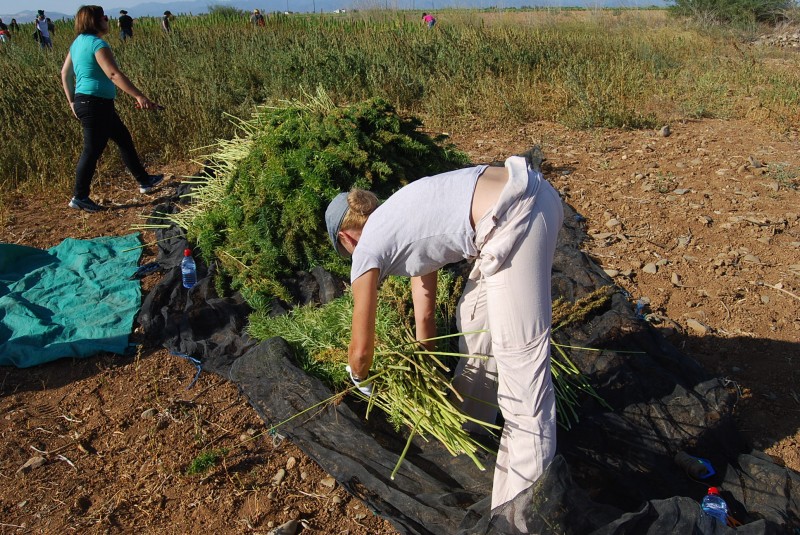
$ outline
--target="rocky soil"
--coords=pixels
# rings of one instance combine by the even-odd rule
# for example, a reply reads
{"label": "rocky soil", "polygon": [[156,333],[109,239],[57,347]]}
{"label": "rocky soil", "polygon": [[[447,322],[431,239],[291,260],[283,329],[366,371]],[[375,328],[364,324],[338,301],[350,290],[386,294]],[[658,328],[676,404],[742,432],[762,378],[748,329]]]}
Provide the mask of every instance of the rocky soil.
{"label": "rocky soil", "polygon": [[[546,122],[482,132],[451,132],[453,142],[476,162],[500,160],[540,142],[546,155],[545,174],[584,220],[590,237],[584,250],[631,298],[632,307],[641,300],[643,317],[681,349],[739,389],[737,413],[740,428],[752,445],[800,472],[800,372],[796,369],[800,352],[800,142],[796,132],[776,133],[742,121],[705,120],[672,124],[659,131],[600,130],[576,133]],[[126,533],[134,530],[144,533],[271,533],[280,525],[300,533],[394,534],[390,523],[375,516],[288,441],[269,435],[253,410],[225,378],[198,372],[192,363],[155,346],[136,332],[137,354],[125,357],[102,355],[83,360],[64,360],[31,369],[0,369],[0,533]],[[95,186],[97,199],[113,207],[108,213],[90,215],[67,209],[68,190],[55,197],[30,192],[14,194],[0,208],[0,241],[47,248],[68,237],[85,238],[126,233],[172,192],[182,177],[196,172],[189,164],[177,164],[160,169],[171,176],[162,190],[152,197],[136,194],[129,176],[101,177]],[[143,263],[153,259],[154,247],[145,247]],[[152,286],[157,274],[143,279],[144,292]],[[204,462],[209,470],[193,475],[189,472]]]}

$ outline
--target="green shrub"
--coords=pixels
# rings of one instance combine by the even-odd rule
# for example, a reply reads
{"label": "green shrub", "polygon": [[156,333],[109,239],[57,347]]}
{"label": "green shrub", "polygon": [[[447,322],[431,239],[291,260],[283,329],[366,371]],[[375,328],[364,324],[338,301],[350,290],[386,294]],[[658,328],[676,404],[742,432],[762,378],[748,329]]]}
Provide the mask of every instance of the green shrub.
{"label": "green shrub", "polygon": [[195,195],[198,202],[175,219],[198,245],[206,261],[218,261],[225,281],[217,287],[238,290],[255,306],[276,297],[291,302],[287,288],[281,281],[299,271],[321,265],[342,275],[348,270],[330,244],[324,224],[324,213],[329,201],[340,192],[356,187],[368,189],[383,198],[414,179],[465,166],[467,157],[419,131],[419,119],[401,117],[390,104],[379,98],[344,107],[336,106],[321,92],[307,102],[290,102],[281,107],[261,107],[251,120],[241,124],[247,135],[220,145],[219,151],[210,157],[217,172]]}

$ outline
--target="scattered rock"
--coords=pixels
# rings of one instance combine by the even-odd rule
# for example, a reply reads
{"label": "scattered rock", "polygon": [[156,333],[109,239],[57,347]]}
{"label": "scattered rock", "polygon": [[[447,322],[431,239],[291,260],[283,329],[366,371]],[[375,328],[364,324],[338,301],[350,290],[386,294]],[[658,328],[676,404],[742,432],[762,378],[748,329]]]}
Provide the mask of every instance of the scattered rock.
{"label": "scattered rock", "polygon": [[642,271],[645,273],[652,274],[656,274],[658,270],[658,268],[655,263],[650,262],[652,263],[648,263],[643,267]]}
{"label": "scattered rock", "polygon": [[297,461],[295,457],[290,457],[287,459],[286,466],[286,471],[290,470],[296,466]]}
{"label": "scattered rock", "polygon": [[618,276],[620,272],[616,269],[604,268],[603,270],[606,274],[607,275],[612,278]]}
{"label": "scattered rock", "polygon": [[673,272],[671,276],[671,281],[673,285],[677,287],[683,287],[680,276],[679,274]]}
{"label": "scattered rock", "polygon": [[669,137],[671,134],[671,130],[669,126],[670,125],[665,125],[660,129],[659,134],[663,137]]}
{"label": "scattered rock", "polygon": [[336,485],[336,481],[335,478],[331,477],[327,477],[321,480],[320,479],[320,484],[328,488],[332,488]]}
{"label": "scattered rock", "polygon": [[25,473],[29,472],[46,464],[46,459],[42,456],[34,456],[27,460],[17,471],[17,473]]}
{"label": "scattered rock", "polygon": [[143,419],[152,419],[156,417],[158,413],[158,411],[154,408],[150,408],[142,412],[140,418]]}
{"label": "scattered rock", "polygon": [[687,326],[691,329],[696,333],[702,335],[707,335],[710,331],[710,327],[694,319],[687,319]]}
{"label": "scattered rock", "polygon": [[283,524],[268,532],[271,535],[295,535],[300,524],[298,520],[294,519]]}
{"label": "scattered rock", "polygon": [[286,470],[282,468],[281,469],[280,468],[272,479],[272,485],[275,486],[279,486],[282,482],[286,475]]}

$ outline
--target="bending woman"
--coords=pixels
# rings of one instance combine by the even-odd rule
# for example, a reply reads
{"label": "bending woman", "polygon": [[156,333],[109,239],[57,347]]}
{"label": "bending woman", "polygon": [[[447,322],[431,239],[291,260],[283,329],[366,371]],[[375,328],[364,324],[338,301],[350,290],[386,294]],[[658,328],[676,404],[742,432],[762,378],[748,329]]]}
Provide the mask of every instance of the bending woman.
{"label": "bending woman", "polygon": [[[489,333],[465,337],[462,353],[494,355],[486,366],[481,359],[472,359],[460,369],[454,384],[461,394],[498,404],[505,419],[493,480],[492,509],[502,505],[530,486],[540,476],[555,454],[556,438],[555,396],[550,373],[551,271],[558,233],[563,221],[563,209],[558,194],[539,172],[528,168],[523,157],[511,157],[501,167],[478,166],[423,178],[402,188],[379,206],[375,194],[359,189],[337,195],[326,209],[326,224],[331,241],[339,253],[352,256],[351,278],[354,301],[351,342],[349,346],[349,371],[356,386],[367,379],[374,355],[378,284],[388,275],[403,275],[411,278],[417,340],[435,337],[435,300],[438,269],[466,258],[476,261],[458,308],[459,329],[466,330],[487,329]],[[483,420],[493,422],[494,411],[475,410],[481,403],[461,407],[470,414],[481,413]],[[370,384],[359,387],[368,394]]]}
{"label": "bending woman", "polygon": [[163,175],[149,175],[141,162],[128,129],[122,122],[115,109],[116,86],[136,99],[138,109],[158,109],[162,107],[144,96],[118,68],[108,43],[100,38],[109,33],[109,22],[102,7],[90,5],[80,7],[75,18],[75,29],[77,36],[70,47],[61,71],[62,85],[73,115],[80,120],[83,132],[83,150],[77,165],[74,193],[69,205],[72,208],[95,212],[106,209],[89,199],[91,181],[99,159],[110,139],[118,145],[124,164],[138,182],[140,193],[150,193],[163,179]]}

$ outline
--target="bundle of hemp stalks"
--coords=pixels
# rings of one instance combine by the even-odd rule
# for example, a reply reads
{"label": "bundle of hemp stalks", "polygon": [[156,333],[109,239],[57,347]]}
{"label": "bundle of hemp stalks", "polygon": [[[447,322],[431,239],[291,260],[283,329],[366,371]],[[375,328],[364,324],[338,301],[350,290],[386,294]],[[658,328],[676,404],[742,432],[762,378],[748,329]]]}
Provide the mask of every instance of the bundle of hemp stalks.
{"label": "bundle of hemp stalks", "polygon": [[[352,385],[345,370],[353,307],[352,294],[348,292],[342,297],[320,307],[309,306],[296,308],[287,315],[274,317],[264,314],[251,316],[250,334],[261,340],[275,335],[284,338],[295,350],[298,362],[307,372],[320,378],[340,392],[351,392],[367,401],[367,419],[375,406],[384,412],[397,431],[404,427],[410,431],[406,446],[391,475],[395,475],[415,435],[427,440],[431,437],[437,440],[453,455],[467,454],[481,471],[485,468],[476,455],[480,449],[490,451],[464,430],[464,424],[471,420],[491,433],[500,430],[499,426],[470,418],[459,409],[462,398],[451,385],[451,363],[460,358],[492,358],[487,356],[461,354],[456,352],[424,350],[411,333],[403,306],[398,306],[404,286],[390,277],[380,290],[376,329],[376,344],[375,357],[368,380],[372,385],[372,395],[367,397]],[[568,428],[577,418],[576,408],[582,392],[602,401],[570,360],[563,346],[555,346],[551,367],[557,399],[559,424]],[[608,287],[602,288],[574,303],[559,301],[554,302],[553,327],[560,328],[577,321],[583,321],[592,311],[604,306],[611,296]],[[455,305],[451,279],[444,275],[437,291],[437,324],[447,324]],[[463,333],[445,335],[436,339],[441,345]]]}

